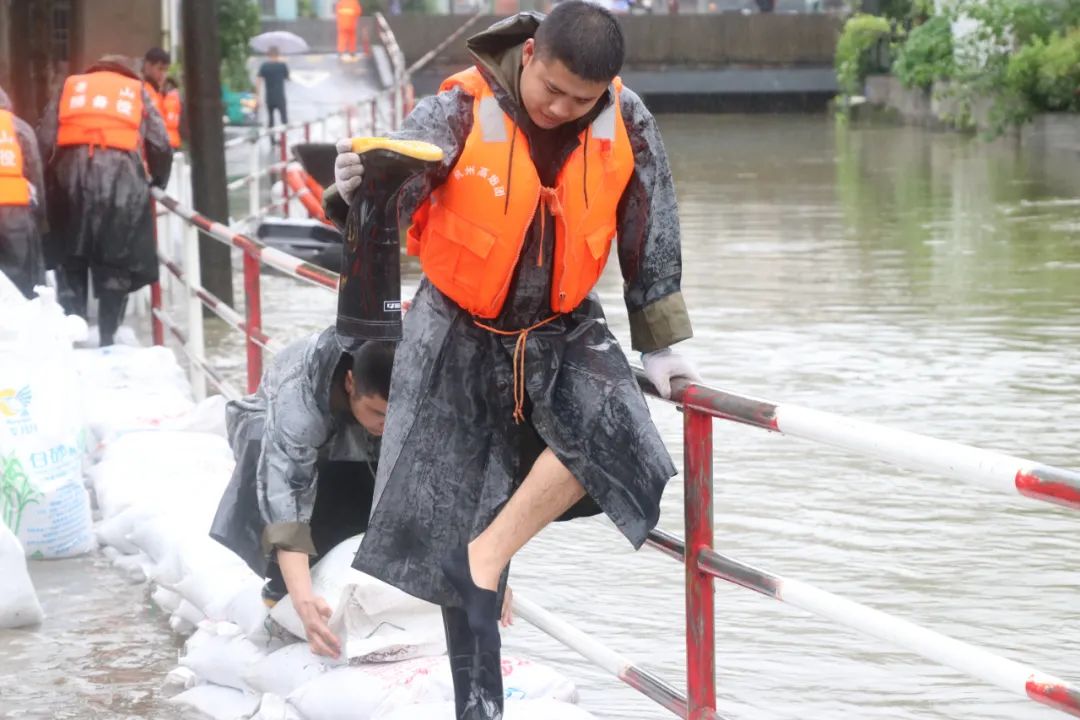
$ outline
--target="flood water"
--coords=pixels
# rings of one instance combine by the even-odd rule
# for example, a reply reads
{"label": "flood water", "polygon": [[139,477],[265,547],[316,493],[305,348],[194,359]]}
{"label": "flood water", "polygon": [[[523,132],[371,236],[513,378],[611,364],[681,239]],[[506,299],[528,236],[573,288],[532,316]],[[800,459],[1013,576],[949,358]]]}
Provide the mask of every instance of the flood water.
{"label": "flood water", "polygon": [[[844,128],[818,116],[667,116],[660,119],[678,187],[683,224],[684,290],[696,333],[682,348],[712,385],[759,397],[825,410],[1074,468],[1080,467],[1080,190],[1035,165],[1015,146],[905,128]],[[719,551],[1080,682],[1080,514],[970,486],[957,479],[904,471],[797,440],[715,421],[716,541]],[[716,584],[718,707],[733,719],[1047,720],[1061,715],[743,589]],[[81,582],[45,563],[32,568],[51,617],[38,632],[0,632],[0,717],[170,718],[157,690],[175,660],[175,643],[162,618],[147,609],[143,588],[124,585],[102,562],[82,560],[65,565]],[[648,547],[635,554],[607,520],[591,519],[550,528],[520,554],[510,573],[515,589],[681,687],[684,673],[683,572],[678,564]],[[605,720],[656,720],[672,716],[520,621],[504,640],[507,653],[526,653],[557,665],[579,682],[582,706]],[[264,331],[284,341],[331,323],[336,302],[332,293],[271,274],[263,278]],[[243,355],[240,340],[208,325],[211,359],[242,387]],[[600,287],[612,328],[628,350],[630,341],[615,260]],[[681,414],[658,402],[653,412],[678,466],[682,465]],[[665,494],[661,527],[682,535],[682,482],[676,477]]]}

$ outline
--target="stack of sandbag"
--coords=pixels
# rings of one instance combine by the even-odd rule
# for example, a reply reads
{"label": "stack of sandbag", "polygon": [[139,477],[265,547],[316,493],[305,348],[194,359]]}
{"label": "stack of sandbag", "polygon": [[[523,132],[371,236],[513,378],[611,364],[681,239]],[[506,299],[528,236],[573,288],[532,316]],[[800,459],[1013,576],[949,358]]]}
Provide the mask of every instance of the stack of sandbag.
{"label": "stack of sandbag", "polygon": [[38,624],[43,618],[43,613],[27,570],[27,566],[23,548],[11,530],[4,524],[0,522],[0,575],[3,579],[3,585],[0,591],[0,628],[12,628]]}
{"label": "stack of sandbag", "polygon": [[95,547],[89,498],[83,483],[82,468],[84,447],[81,385],[73,364],[73,341],[87,331],[81,318],[64,316],[52,289],[41,287],[35,300],[27,301],[7,295],[0,313],[0,519],[19,539],[27,555],[33,558],[59,558],[80,555]]}

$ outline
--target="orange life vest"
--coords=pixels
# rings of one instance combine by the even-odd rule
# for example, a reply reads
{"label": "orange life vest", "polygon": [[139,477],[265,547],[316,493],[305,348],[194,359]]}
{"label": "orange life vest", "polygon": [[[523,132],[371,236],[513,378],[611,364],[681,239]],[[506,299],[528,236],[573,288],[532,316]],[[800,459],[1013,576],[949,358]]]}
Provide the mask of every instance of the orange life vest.
{"label": "orange life vest", "polygon": [[59,110],[59,128],[57,144],[61,146],[85,145],[131,151],[136,149],[140,142],[140,129],[143,115],[142,82],[114,72],[100,71],[84,75],[71,76],[65,82],[61,95]]}
{"label": "orange life vest", "polygon": [[0,206],[29,206],[31,197],[30,184],[24,175],[24,167],[22,150],[17,137],[13,113],[0,109]]}
{"label": "orange life vest", "polygon": [[164,95],[162,100],[163,116],[168,134],[170,145],[173,149],[180,149],[182,142],[180,131],[182,107],[182,103],[179,91],[174,89]]}
{"label": "orange life vest", "polygon": [[555,240],[551,308],[556,313],[570,312],[582,302],[601,276],[616,230],[616,208],[634,170],[634,156],[620,110],[621,81],[614,79],[612,103],[578,136],[579,144],[559,171],[554,189],[543,187],[531,157],[526,136],[501,109],[487,82],[475,67],[444,80],[439,92],[460,86],[474,98],[474,125],[448,179],[416,210],[408,236],[409,253],[420,257],[423,271],[432,283],[463,308],[478,318],[495,318],[501,311],[526,238],[537,212],[549,211],[555,220]]}

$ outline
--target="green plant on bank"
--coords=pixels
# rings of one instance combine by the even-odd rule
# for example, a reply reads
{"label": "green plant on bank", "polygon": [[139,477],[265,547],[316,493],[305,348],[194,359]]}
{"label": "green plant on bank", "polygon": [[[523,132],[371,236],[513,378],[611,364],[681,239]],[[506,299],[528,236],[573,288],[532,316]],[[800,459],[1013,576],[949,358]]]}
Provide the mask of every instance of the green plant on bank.
{"label": "green plant on bank", "polygon": [[259,10],[257,4],[251,0],[218,0],[219,37],[221,54],[221,81],[224,89],[240,92],[253,89],[246,65],[250,53],[248,42],[259,30]]}
{"label": "green plant on bank", "polygon": [[879,69],[875,53],[880,43],[891,35],[891,25],[885,18],[863,14],[856,14],[846,21],[838,42],[835,57],[835,66],[839,88],[844,95],[849,97],[860,93],[865,77],[872,72]]}
{"label": "green plant on bank", "polygon": [[897,52],[897,58],[893,65],[893,72],[907,88],[928,88],[935,82],[950,78],[954,71],[954,65],[951,21],[945,16],[934,16],[911,30]]}
{"label": "green plant on bank", "polygon": [[1066,33],[1055,33],[1046,40],[1035,38],[1030,44],[1023,47],[1010,58],[1005,75],[1005,91],[1003,101],[1004,120],[1016,124],[1028,121],[1037,112],[1080,112],[1080,28],[1074,28]]}
{"label": "green plant on bank", "polygon": [[298,9],[297,13],[299,18],[316,18],[317,15],[313,0],[298,0]]}
{"label": "green plant on bank", "polygon": [[38,503],[45,496],[32,485],[20,461],[14,454],[8,456],[0,455],[0,510],[2,510],[2,521],[13,533],[17,534],[20,528],[23,514],[29,505]]}

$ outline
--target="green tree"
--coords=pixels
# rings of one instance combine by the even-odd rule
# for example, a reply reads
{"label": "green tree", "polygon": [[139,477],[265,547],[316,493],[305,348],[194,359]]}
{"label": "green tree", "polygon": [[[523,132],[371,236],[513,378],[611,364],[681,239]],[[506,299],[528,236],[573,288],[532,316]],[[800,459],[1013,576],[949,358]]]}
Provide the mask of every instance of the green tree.
{"label": "green tree", "polygon": [[218,0],[219,33],[222,65],[221,76],[223,87],[228,90],[237,91],[249,90],[253,87],[245,65],[250,53],[248,45],[251,37],[259,31],[259,10],[254,0]]}

